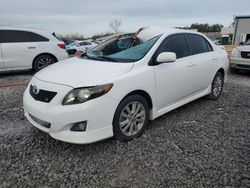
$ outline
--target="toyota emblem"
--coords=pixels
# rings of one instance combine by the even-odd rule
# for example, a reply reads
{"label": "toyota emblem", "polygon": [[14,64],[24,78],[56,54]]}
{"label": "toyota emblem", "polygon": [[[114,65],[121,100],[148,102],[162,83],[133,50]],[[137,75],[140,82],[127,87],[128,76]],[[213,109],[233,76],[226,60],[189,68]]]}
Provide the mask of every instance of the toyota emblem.
{"label": "toyota emblem", "polygon": [[39,90],[35,84],[32,88],[32,92],[37,95],[39,92]]}

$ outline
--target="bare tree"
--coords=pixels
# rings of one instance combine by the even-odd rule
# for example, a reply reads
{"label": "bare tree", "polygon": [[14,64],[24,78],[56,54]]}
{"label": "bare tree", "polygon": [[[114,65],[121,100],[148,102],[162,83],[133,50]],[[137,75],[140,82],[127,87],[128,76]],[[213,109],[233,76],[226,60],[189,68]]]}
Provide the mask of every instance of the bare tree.
{"label": "bare tree", "polygon": [[116,19],[112,21],[111,21],[109,25],[109,26],[114,32],[115,33],[117,34],[119,31],[119,29],[122,23],[120,23],[122,22]]}

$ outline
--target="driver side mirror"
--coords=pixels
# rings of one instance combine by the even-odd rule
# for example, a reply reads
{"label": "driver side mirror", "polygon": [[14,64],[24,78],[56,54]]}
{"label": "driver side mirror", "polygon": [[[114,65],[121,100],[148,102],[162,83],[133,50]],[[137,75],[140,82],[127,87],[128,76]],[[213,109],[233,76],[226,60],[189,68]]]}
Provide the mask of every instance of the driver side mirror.
{"label": "driver side mirror", "polygon": [[176,60],[176,54],[172,52],[163,52],[159,54],[156,60],[158,64],[164,63],[168,63],[175,62]]}

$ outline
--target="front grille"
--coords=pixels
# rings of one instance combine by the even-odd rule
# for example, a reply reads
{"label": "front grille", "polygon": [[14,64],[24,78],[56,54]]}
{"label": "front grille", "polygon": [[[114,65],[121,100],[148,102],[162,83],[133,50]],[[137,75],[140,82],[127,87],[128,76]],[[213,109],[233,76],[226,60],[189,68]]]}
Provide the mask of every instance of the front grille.
{"label": "front grille", "polygon": [[37,87],[32,85],[30,85],[30,91],[29,89],[30,94],[35,100],[48,103],[54,98],[57,93],[55,92],[50,91],[42,90],[37,89]]}
{"label": "front grille", "polygon": [[246,52],[242,51],[241,53],[241,57],[246,59],[250,59],[250,52]]}
{"label": "front grille", "polygon": [[33,121],[34,121],[40,125],[44,127],[49,129],[51,127],[51,123],[47,122],[37,118],[30,114],[29,115]]}
{"label": "front grille", "polygon": [[250,65],[245,65],[239,64],[236,66],[248,69],[250,69]]}

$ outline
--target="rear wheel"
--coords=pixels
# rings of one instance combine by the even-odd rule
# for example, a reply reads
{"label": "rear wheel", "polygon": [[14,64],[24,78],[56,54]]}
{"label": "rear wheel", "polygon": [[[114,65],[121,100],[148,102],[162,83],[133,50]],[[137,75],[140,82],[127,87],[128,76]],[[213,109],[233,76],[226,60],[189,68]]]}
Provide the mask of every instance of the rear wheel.
{"label": "rear wheel", "polygon": [[122,141],[128,141],[133,139],[134,138],[141,136],[145,129],[149,121],[149,107],[147,102],[142,96],[138,95],[133,95],[126,97],[119,105],[115,113],[114,119],[113,122],[113,127],[114,137],[119,140]]}
{"label": "rear wheel", "polygon": [[211,87],[211,92],[208,96],[209,99],[216,100],[218,99],[223,89],[224,83],[224,77],[222,73],[221,72],[217,72],[213,80]]}
{"label": "rear wheel", "polygon": [[36,72],[37,72],[46,67],[56,62],[57,61],[54,57],[50,55],[44,54],[45,55],[40,55],[37,57],[36,58],[34,61],[33,67],[35,71]]}

